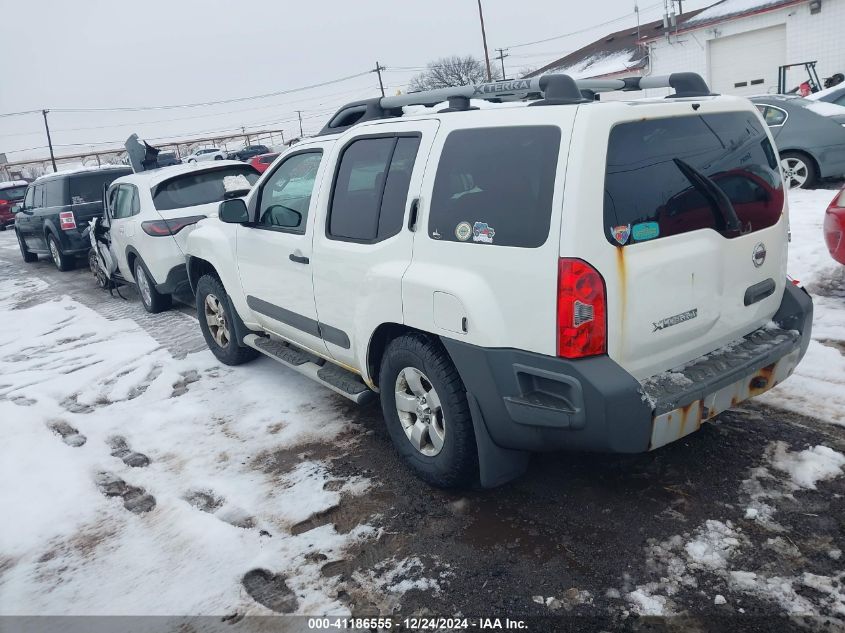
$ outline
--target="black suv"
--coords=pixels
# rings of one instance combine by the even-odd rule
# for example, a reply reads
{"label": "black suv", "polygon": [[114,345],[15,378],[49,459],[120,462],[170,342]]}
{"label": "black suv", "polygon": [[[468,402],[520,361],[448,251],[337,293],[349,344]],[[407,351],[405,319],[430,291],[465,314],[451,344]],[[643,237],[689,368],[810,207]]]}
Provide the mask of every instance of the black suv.
{"label": "black suv", "polygon": [[35,262],[39,254],[50,254],[57,268],[63,271],[73,269],[77,257],[86,255],[90,247],[90,241],[82,235],[90,220],[103,214],[103,191],[113,180],[132,173],[131,167],[118,166],[47,175],[39,178],[27,187],[26,194],[15,218],[15,229],[24,262]]}
{"label": "black suv", "polygon": [[242,161],[246,161],[258,155],[272,152],[269,148],[263,145],[251,145],[239,150],[228,154],[230,159],[234,159]]}

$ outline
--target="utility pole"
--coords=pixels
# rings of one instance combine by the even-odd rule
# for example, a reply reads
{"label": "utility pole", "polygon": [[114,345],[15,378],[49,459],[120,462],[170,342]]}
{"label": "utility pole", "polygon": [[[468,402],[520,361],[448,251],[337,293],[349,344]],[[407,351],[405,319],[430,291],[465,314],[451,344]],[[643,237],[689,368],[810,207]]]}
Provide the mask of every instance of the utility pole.
{"label": "utility pole", "polygon": [[380,65],[377,60],[376,66],[373,72],[376,72],[378,76],[379,86],[380,86],[381,96],[384,97],[385,93],[382,78],[381,71],[387,69]]}
{"label": "utility pole", "polygon": [[682,4],[683,0],[677,0],[679,11],[678,9],[678,14],[681,15],[683,14],[683,9]]}
{"label": "utility pole", "polygon": [[504,58],[510,56],[503,52],[507,49],[498,48],[496,49],[499,53],[498,59],[499,59],[501,63],[502,73],[502,79],[505,80],[506,76],[504,62]]}
{"label": "utility pole", "polygon": [[285,143],[284,134],[284,130],[280,130],[281,136],[281,144],[284,145]]}
{"label": "utility pole", "polygon": [[481,0],[478,0],[478,6],[481,29],[482,34],[485,58],[486,63],[487,79],[488,82],[492,81],[492,76],[491,67],[486,37]]}
{"label": "utility pole", "polygon": [[301,118],[302,111],[300,110],[296,110],[297,114],[298,114],[300,131],[300,138],[304,138],[304,134],[302,126],[302,116]]}
{"label": "utility pole", "polygon": [[48,143],[52,165],[54,172],[58,172],[55,159],[53,149],[49,127],[47,117],[48,110],[44,109],[43,108],[42,112],[44,120]]}
{"label": "utility pole", "polygon": [[245,131],[245,126],[241,126],[242,132],[246,140],[246,144],[249,145],[251,144],[249,136]]}

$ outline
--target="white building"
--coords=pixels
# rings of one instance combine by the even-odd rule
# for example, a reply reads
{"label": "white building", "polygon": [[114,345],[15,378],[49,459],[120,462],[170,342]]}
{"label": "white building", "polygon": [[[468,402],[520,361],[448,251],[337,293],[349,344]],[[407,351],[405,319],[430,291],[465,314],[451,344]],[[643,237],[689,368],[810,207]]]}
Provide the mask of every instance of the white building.
{"label": "white building", "polygon": [[[723,0],[704,9],[685,13],[667,30],[661,20],[612,33],[527,75],[532,76],[552,72],[567,73],[575,78],[618,77],[637,75],[660,75],[685,71],[696,72],[705,78],[714,93],[747,95],[776,92],[778,84],[778,68],[783,65],[815,61],[821,83],[827,77],[845,71],[845,0]],[[787,70],[786,91],[790,91],[809,78],[803,65]],[[643,93],[611,94],[601,97],[611,99],[639,97]],[[651,90],[647,96],[667,95],[668,90]]]}
{"label": "white building", "polygon": [[[845,0],[723,0],[682,23],[677,30],[643,39],[648,51],[648,74],[659,75],[683,71],[697,72],[705,78],[714,93],[750,95],[777,91],[778,69],[782,65],[816,61],[816,69],[821,80],[836,73],[845,72]],[[803,65],[787,70],[786,90],[791,90],[809,78]]]}

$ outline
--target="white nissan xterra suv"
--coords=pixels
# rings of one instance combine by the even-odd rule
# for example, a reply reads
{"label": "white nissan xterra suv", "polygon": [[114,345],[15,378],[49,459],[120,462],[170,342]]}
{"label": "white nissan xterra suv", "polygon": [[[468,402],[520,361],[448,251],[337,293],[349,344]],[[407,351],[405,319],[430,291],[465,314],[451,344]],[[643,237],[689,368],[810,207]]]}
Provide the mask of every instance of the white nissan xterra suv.
{"label": "white nissan xterra suv", "polygon": [[[812,303],[806,292],[789,281],[787,275],[788,204],[773,139],[755,107],[745,99],[713,95],[698,74],[680,73],[664,77],[574,81],[563,74],[353,102],[338,111],[318,136],[304,140],[279,157],[245,198],[221,202],[218,218],[203,220],[187,240],[187,267],[204,336],[213,353],[225,364],[240,364],[262,353],[361,404],[379,394],[387,427],[398,452],[417,475],[437,486],[498,485],[524,472],[530,452],[567,449],[632,453],[654,449],[697,430],[702,422],[786,379],[803,356],[810,340]],[[670,98],[601,102],[591,99],[597,91],[673,87]]]}

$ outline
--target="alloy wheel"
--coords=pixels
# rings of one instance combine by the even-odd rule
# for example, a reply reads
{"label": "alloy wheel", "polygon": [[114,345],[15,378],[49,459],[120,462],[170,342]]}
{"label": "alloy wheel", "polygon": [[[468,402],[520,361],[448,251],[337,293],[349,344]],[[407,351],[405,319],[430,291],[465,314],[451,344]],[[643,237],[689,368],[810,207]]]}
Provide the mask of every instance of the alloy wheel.
{"label": "alloy wheel", "polygon": [[398,375],[395,384],[395,397],[396,409],[406,437],[418,452],[430,457],[436,456],[442,450],[445,439],[445,420],[439,396],[428,378],[420,371],[413,367],[405,367]]}
{"label": "alloy wheel", "polygon": [[152,304],[152,295],[148,278],[140,264],[136,264],[135,275],[136,280],[140,295],[146,307],[150,307]]}
{"label": "alloy wheel", "polygon": [[214,294],[207,294],[204,304],[204,314],[209,331],[215,341],[221,348],[225,348],[228,344],[230,340],[230,336],[225,311],[221,302]]}
{"label": "alloy wheel", "polygon": [[49,247],[54,264],[58,267],[61,267],[61,256],[58,249],[56,242],[53,238],[49,238]]}
{"label": "alloy wheel", "polygon": [[809,173],[808,167],[804,161],[795,157],[789,157],[781,159],[781,165],[783,172],[784,178],[789,189],[796,188],[801,188],[807,181]]}

